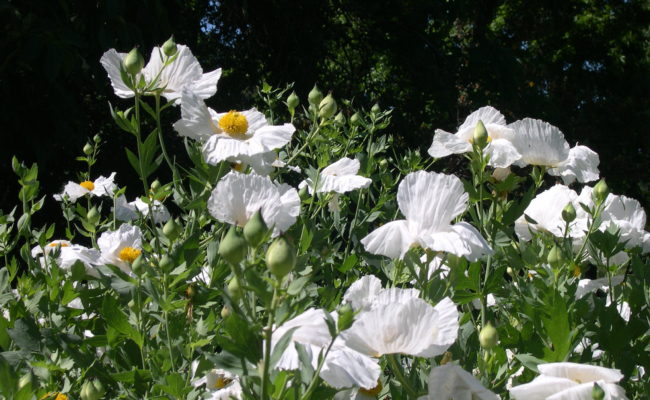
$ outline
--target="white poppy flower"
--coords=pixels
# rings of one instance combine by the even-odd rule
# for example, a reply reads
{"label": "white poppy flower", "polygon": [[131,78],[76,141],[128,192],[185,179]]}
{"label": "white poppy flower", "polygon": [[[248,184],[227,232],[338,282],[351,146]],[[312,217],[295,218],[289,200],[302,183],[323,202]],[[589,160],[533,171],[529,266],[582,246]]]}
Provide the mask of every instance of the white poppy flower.
{"label": "white poppy flower", "polygon": [[[136,77],[137,81],[143,78],[146,86],[154,84],[151,90],[163,89],[162,94],[168,101],[175,101],[180,99],[182,90],[186,88],[201,99],[206,99],[216,94],[216,86],[222,72],[221,68],[204,74],[198,61],[193,55],[188,47],[184,45],[177,45],[177,52],[169,65],[165,66],[166,57],[159,46],[153,48],[149,62]],[[123,61],[127,54],[118,52],[114,49],[110,49],[102,55],[100,62],[107,72],[116,95],[122,98],[130,98],[135,96],[134,92],[125,83],[122,79],[121,69],[123,69]]]}
{"label": "white poppy flower", "polygon": [[[365,310],[358,314],[351,328],[345,331],[341,335],[348,347],[373,357],[378,357],[382,355],[398,353],[430,358],[443,353],[456,341],[459,326],[458,321],[458,314],[455,304],[448,298],[444,298],[434,307],[422,299],[409,296],[394,290],[390,290],[380,294],[369,310]],[[398,300],[387,300],[391,297],[398,297]]]}
{"label": "white poppy flower", "polygon": [[599,229],[604,230],[609,226],[613,225],[620,230],[621,241],[627,242],[625,247],[629,248],[640,247],[644,253],[650,252],[650,233],[645,231],[646,217],[646,213],[637,200],[625,196],[609,194],[605,202],[605,207],[602,215],[603,223]]}
{"label": "white poppy flower", "polygon": [[488,134],[488,144],[483,151],[485,156],[489,155],[489,165],[499,168],[507,168],[522,157],[512,143],[514,132],[510,127],[506,126],[505,118],[499,111],[492,107],[486,106],[475,111],[468,116],[455,134],[450,133],[443,130],[437,129],[434,136],[432,145],[427,152],[433,157],[440,158],[453,154],[460,154],[472,152],[472,143],[474,130],[479,120],[483,122]]}
{"label": "white poppy flower", "polygon": [[280,160],[277,157],[276,151],[271,151],[250,157],[229,158],[228,161],[236,165],[232,169],[242,172],[249,164],[254,172],[259,175],[267,176],[276,168],[286,168],[294,172],[300,173],[302,168],[295,166],[291,166]]}
{"label": "white poppy flower", "polygon": [[207,107],[201,99],[189,90],[184,90],[181,110],[182,118],[173,125],[178,134],[203,142],[202,153],[207,163],[215,165],[222,161],[240,162],[251,165],[255,163],[255,159],[261,157],[263,153],[268,153],[285,145],[290,141],[295,129],[293,125],[289,123],[282,125],[268,125],[266,118],[254,108],[246,111],[230,111],[226,113],[218,113]]}
{"label": "white poppy flower", "polygon": [[62,201],[65,198],[72,202],[76,202],[77,199],[86,195],[95,196],[112,196],[117,187],[114,180],[116,174],[114,171],[108,178],[101,176],[94,181],[86,181],[79,183],[69,181],[65,186],[62,193],[53,195],[54,199],[58,201]]}
{"label": "white poppy flower", "polygon": [[[332,339],[325,321],[325,314],[323,310],[315,309],[309,309],[296,317],[284,323],[273,332],[271,343],[272,349],[287,331],[297,328],[292,334],[291,340],[275,367],[282,370],[294,370],[300,368],[300,360],[294,343],[299,343],[303,345],[312,362],[312,366],[316,368],[319,361],[319,355],[324,354]],[[326,358],[320,373],[322,379],[335,388],[341,388],[354,386],[359,387],[371,388],[375,386],[380,374],[380,369],[376,360],[347,347],[337,338]],[[331,317],[336,321],[337,315],[332,312]]]}
{"label": "white poppy flower", "polygon": [[436,251],[448,252],[474,261],[485,254],[490,254],[492,250],[486,241],[474,227],[464,221],[452,225],[451,222],[465,211],[468,205],[468,197],[459,178],[455,176],[422,171],[409,173],[399,185],[397,197],[399,208],[407,219],[390,222],[375,230],[361,240],[366,250],[371,253],[401,259],[412,246],[419,246]]}
{"label": "white poppy flower", "polygon": [[208,200],[208,210],[213,217],[222,222],[243,227],[257,210],[261,210],[262,217],[268,227],[274,229],[274,237],[285,231],[295,223],[300,212],[300,199],[297,191],[291,185],[274,183],[269,178],[253,174],[246,175],[231,171],[221,179]]}
{"label": "white poppy flower", "polygon": [[605,391],[605,400],[627,399],[624,390],[616,384],[624,377],[619,370],[567,362],[561,362],[537,365],[541,375],[529,383],[510,388],[510,395],[515,400],[592,400],[591,395],[595,382]]}
{"label": "white poppy flower", "polygon": [[429,395],[421,397],[417,400],[459,399],[486,400],[498,400],[499,398],[496,394],[485,388],[474,376],[457,365],[449,363],[442,366],[437,366],[432,369],[428,379],[428,383]]}
{"label": "white poppy flower", "polygon": [[115,265],[127,273],[131,271],[130,266],[133,262],[142,252],[142,234],[139,227],[126,224],[122,224],[118,230],[104,232],[97,241],[98,246],[101,252],[100,263]]}
{"label": "white poppy flower", "polygon": [[[610,289],[609,280],[608,278],[593,279],[595,280],[587,279],[583,279],[578,282],[578,287],[575,294],[575,298],[579,299],[590,293],[596,292],[597,290],[601,290],[606,293],[608,293]],[[628,303],[624,301],[617,304],[617,310],[622,319],[629,323],[631,315],[631,310]],[[624,281],[625,277],[624,275],[611,276],[611,285],[619,285]],[[611,297],[607,295],[605,304],[607,307],[611,305]]]}
{"label": "white poppy flower", "polygon": [[34,247],[31,251],[32,256],[39,259],[41,265],[45,265],[45,257],[39,257],[44,252],[47,257],[51,254],[58,254],[56,261],[57,265],[62,269],[70,269],[77,261],[81,261],[90,275],[96,276],[93,267],[99,262],[100,256],[100,252],[95,249],[86,247],[72,243],[66,240],[56,240],[49,243],[43,248],[39,246]]}
{"label": "white poppy flower", "polygon": [[238,376],[222,369],[212,369],[205,374],[205,376],[191,383],[195,388],[205,384],[205,387],[208,392],[208,397],[205,399],[214,400],[220,400],[243,399],[243,393]]}
{"label": "white poppy flower", "polygon": [[[371,179],[357,175],[360,168],[360,164],[359,160],[345,157],[326,167],[321,171],[318,179],[316,193],[324,193],[333,192],[342,194],[353,190],[366,188],[372,183]],[[307,186],[310,194],[314,193],[314,183],[310,178],[300,183],[299,188]]]}
{"label": "white poppy flower", "polygon": [[[146,203],[139,198],[131,202],[127,202],[126,197],[122,195],[117,198],[114,211],[116,219],[127,222],[137,219],[140,215],[146,218],[149,214],[149,204]],[[167,208],[158,200],[154,200],[151,206],[153,213],[155,223],[160,224],[169,220],[171,216]]]}
{"label": "white poppy flower", "polygon": [[535,119],[527,118],[511,123],[508,127],[514,130],[513,143],[521,155],[521,159],[515,164],[519,166],[534,165],[549,167],[548,174],[562,177],[565,184],[569,184],[576,180],[582,183],[594,181],[599,178],[598,166],[599,162],[599,155],[585,146],[576,146],[571,149],[562,132],[556,127],[546,122]]}

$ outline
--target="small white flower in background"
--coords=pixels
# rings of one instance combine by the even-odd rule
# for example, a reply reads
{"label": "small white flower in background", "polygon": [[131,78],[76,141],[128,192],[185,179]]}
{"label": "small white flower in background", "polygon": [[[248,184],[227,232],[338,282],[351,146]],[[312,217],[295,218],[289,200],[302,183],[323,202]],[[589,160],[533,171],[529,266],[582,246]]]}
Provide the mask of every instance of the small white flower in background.
{"label": "small white flower in background", "polygon": [[505,117],[499,111],[492,107],[486,106],[475,111],[468,116],[455,134],[438,129],[435,132],[432,145],[427,152],[433,157],[440,158],[455,154],[461,154],[471,152],[474,129],[479,121],[483,122],[488,134],[488,144],[483,151],[484,155],[490,157],[488,165],[499,168],[507,168],[522,157],[513,144],[514,131],[506,125]]}
{"label": "small white flower in background", "polygon": [[[139,198],[131,202],[127,202],[126,197],[122,195],[116,199],[114,212],[117,220],[128,222],[137,219],[139,216],[148,217],[150,208],[149,205]],[[160,224],[169,220],[171,216],[167,208],[158,200],[154,200],[151,206],[153,213],[155,223]]]}
{"label": "small white flower in background", "polygon": [[278,159],[275,151],[271,151],[251,157],[229,158],[229,161],[233,163],[234,165],[233,169],[241,172],[245,170],[246,166],[250,165],[254,172],[259,175],[267,176],[276,168],[286,168],[294,172],[298,173],[302,172],[300,167],[288,165],[284,162]]}
{"label": "small white flower in background", "polygon": [[76,202],[77,199],[86,195],[95,196],[106,196],[111,197],[117,188],[114,179],[116,174],[114,171],[108,178],[101,176],[94,181],[86,181],[79,183],[69,181],[65,186],[62,193],[53,195],[54,199],[58,201],[62,201],[65,198],[72,202]]}
{"label": "small white flower in background", "polygon": [[418,289],[409,289],[393,288],[387,289],[383,288],[380,280],[373,275],[365,275],[350,285],[343,297],[343,301],[347,303],[356,311],[369,310],[374,306],[378,304],[382,304],[402,302],[412,298],[418,298],[420,293]]}
{"label": "small white flower in background", "polygon": [[601,387],[605,394],[604,400],[627,399],[624,389],[617,384],[623,377],[619,370],[567,362],[541,364],[537,366],[541,375],[528,383],[514,387],[509,390],[511,397],[515,400],[543,400],[547,399],[558,400],[591,400],[595,382]]}
{"label": "small white flower in background", "polygon": [[422,171],[407,174],[399,185],[397,199],[399,207],[407,219],[390,222],[375,230],[361,240],[366,250],[371,253],[401,259],[411,247],[418,246],[436,251],[447,252],[474,261],[486,254],[491,254],[492,250],[478,231],[470,223],[460,222],[452,225],[452,221],[467,209],[469,196],[464,190],[462,182],[455,176]]}
{"label": "small white flower in background", "polygon": [[[193,55],[188,47],[184,45],[177,45],[177,51],[169,65],[165,66],[166,58],[161,48],[157,47],[153,48],[149,62],[136,77],[138,81],[143,78],[147,87],[156,80],[153,90],[163,89],[162,94],[168,101],[180,101],[182,89],[186,88],[201,99],[207,99],[216,93],[216,86],[222,72],[221,68],[204,74],[198,61]],[[134,92],[125,83],[120,72],[126,53],[119,53],[114,49],[110,49],[102,55],[100,62],[107,72],[116,95],[122,98],[130,98],[135,96]]]}
{"label": "small white flower in background", "polygon": [[594,181],[599,178],[599,155],[587,147],[577,145],[571,149],[563,134],[557,127],[537,119],[526,118],[512,123],[507,126],[516,132],[513,137],[513,143],[521,155],[521,159],[515,164],[519,166],[534,165],[548,167],[550,175],[562,177],[565,184],[570,184],[577,180],[582,183]]}
{"label": "small white flower in background", "polygon": [[[372,183],[371,179],[357,175],[360,168],[360,164],[359,160],[345,157],[324,168],[319,174],[316,191],[318,193],[324,193],[333,192],[341,194],[358,189],[366,188]],[[314,183],[310,178],[300,183],[299,188],[307,186],[310,194],[314,193]]]}
{"label": "small white flower in background", "polygon": [[295,131],[295,127],[289,123],[281,125],[268,125],[267,121],[263,114],[254,109],[243,111],[230,111],[226,113],[219,113],[207,107],[201,99],[189,90],[184,90],[181,111],[181,119],[173,125],[176,131],[182,136],[188,137],[203,143],[202,153],[207,163],[215,165],[222,161],[239,162],[252,165],[259,164],[256,159],[287,144]]}
{"label": "small white flower in background", "polygon": [[474,376],[457,365],[449,363],[444,365],[433,367],[428,379],[428,386],[429,392],[427,396],[422,396],[417,400],[467,399],[478,400],[498,400],[499,398],[496,394],[485,388]]}
{"label": "small white flower in background", "polygon": [[[273,349],[284,334],[293,328],[297,328],[292,334],[291,341],[278,361],[276,368],[282,370],[294,370],[300,368],[300,359],[294,343],[302,344],[311,360],[313,368],[317,367],[319,360],[319,355],[323,354],[332,340],[325,319],[325,311],[318,309],[309,309],[275,329],[272,336],[271,345]],[[376,360],[347,347],[337,338],[326,358],[319,376],[334,388],[344,388],[353,386],[365,388],[371,388],[375,387],[380,374],[380,368]],[[336,323],[337,314],[331,312],[332,317]]]}
{"label": "small white flower in background", "polygon": [[[45,258],[52,254],[57,254],[56,264],[62,269],[70,269],[75,262],[79,261],[83,263],[89,275],[95,276],[94,267],[99,261],[100,257],[100,252],[95,249],[86,247],[72,243],[66,240],[56,240],[49,243],[44,247],[36,246],[31,250],[31,254],[34,258],[38,258],[42,265],[46,266]],[[40,257],[44,253],[46,257]]]}
{"label": "small white flower in background", "polygon": [[[491,293],[487,295],[486,302],[487,307],[492,307],[496,305],[496,299],[493,294],[491,294]],[[482,309],[482,305],[480,299],[473,299],[472,302],[473,307],[478,310]]]}
{"label": "small white flower in background", "polygon": [[243,227],[257,210],[261,210],[262,217],[268,227],[273,229],[273,235],[276,236],[285,231],[295,223],[300,212],[300,199],[297,191],[292,187],[286,184],[279,184],[272,182],[269,178],[253,174],[247,175],[232,171],[221,179],[208,200],[208,210],[213,217],[222,222]]}
{"label": "small white flower in background", "polygon": [[621,195],[617,195],[609,194],[605,202],[606,205],[602,215],[603,223],[599,229],[603,230],[612,225],[620,230],[621,240],[626,242],[626,248],[641,247],[643,253],[650,252],[650,233],[645,230],[646,218],[646,214],[643,208],[637,200]]}
{"label": "small white flower in background", "polygon": [[204,384],[209,396],[205,399],[214,400],[222,400],[241,399],[243,398],[243,394],[240,382],[238,376],[222,369],[213,369],[206,372],[205,376],[191,383],[195,387],[199,387]]}
{"label": "small white flower in background", "polygon": [[99,248],[101,252],[100,262],[103,264],[110,264],[116,266],[125,272],[130,273],[133,261],[142,253],[142,234],[139,227],[128,224],[123,224],[115,231],[109,231],[102,233],[97,242]]}
{"label": "small white flower in background", "polygon": [[[575,294],[576,301],[590,293],[596,292],[597,290],[601,290],[606,293],[610,291],[609,279],[605,277],[593,280],[589,279],[583,279],[578,282],[578,287]],[[617,310],[622,319],[629,323],[631,315],[631,310],[628,303],[624,300],[617,304]],[[621,284],[626,276],[622,275],[611,276],[611,284],[615,286]],[[608,308],[611,304],[611,296],[607,295],[605,304]]]}

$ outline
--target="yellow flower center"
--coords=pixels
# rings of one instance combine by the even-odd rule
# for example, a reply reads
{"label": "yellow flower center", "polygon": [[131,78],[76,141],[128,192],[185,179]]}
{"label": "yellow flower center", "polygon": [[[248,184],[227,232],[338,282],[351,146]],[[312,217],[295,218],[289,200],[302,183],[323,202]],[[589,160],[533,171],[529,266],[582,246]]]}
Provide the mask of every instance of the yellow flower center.
{"label": "yellow flower center", "polygon": [[248,122],[246,118],[243,114],[236,111],[230,111],[220,118],[218,123],[221,130],[228,134],[232,136],[237,135],[242,135],[246,133],[248,129]]}
{"label": "yellow flower center", "polygon": [[47,245],[50,247],[69,247],[70,245],[68,243],[60,242],[54,242]]}
{"label": "yellow flower center", "polygon": [[572,272],[574,277],[580,277],[581,275],[581,270],[580,266],[576,264],[574,267]]}
{"label": "yellow flower center", "polygon": [[133,248],[134,247],[125,247],[120,251],[118,256],[120,260],[130,263],[134,263],[132,262],[141,254],[141,250]]}
{"label": "yellow flower center", "polygon": [[79,184],[79,185],[88,190],[89,191],[90,191],[94,190],[95,186],[93,182],[91,181],[84,181]]}
{"label": "yellow flower center", "polygon": [[240,172],[244,171],[245,165],[241,163],[231,163],[231,168],[236,171],[239,172]]}
{"label": "yellow flower center", "polygon": [[222,376],[219,376],[216,380],[212,389],[221,389],[225,387],[232,382],[232,379],[227,378]]}
{"label": "yellow flower center", "polygon": [[380,381],[377,381],[377,385],[373,388],[369,389],[361,388],[359,389],[359,393],[360,393],[372,396],[378,396],[381,391],[383,387]]}
{"label": "yellow flower center", "polygon": [[58,393],[55,399],[56,400],[68,400],[68,396],[64,394],[60,393]]}
{"label": "yellow flower center", "polygon": [[[488,135],[487,142],[488,143],[490,143],[492,141],[492,137]],[[473,137],[468,140],[468,142],[472,145],[474,140]]]}

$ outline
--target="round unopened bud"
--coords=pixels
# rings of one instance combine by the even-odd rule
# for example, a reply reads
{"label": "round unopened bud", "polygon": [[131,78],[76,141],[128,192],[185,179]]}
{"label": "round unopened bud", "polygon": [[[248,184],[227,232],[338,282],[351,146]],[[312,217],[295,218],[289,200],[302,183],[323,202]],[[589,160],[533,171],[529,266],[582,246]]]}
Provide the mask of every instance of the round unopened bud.
{"label": "round unopened bud", "polygon": [[285,276],[294,268],[296,261],[296,251],[286,238],[281,236],[276,239],[269,247],[266,254],[266,263],[271,273],[279,279],[283,278]]}
{"label": "round unopened bud", "polygon": [[389,163],[387,159],[384,158],[379,161],[379,165],[382,167],[384,167],[388,166]]}
{"label": "round unopened bud", "polygon": [[185,291],[186,297],[189,299],[193,299],[196,294],[196,289],[194,285],[195,284],[189,284]]}
{"label": "round unopened bud", "polygon": [[350,117],[350,121],[351,125],[356,126],[360,125],[361,123],[361,117],[359,113],[357,112],[356,112]]}
{"label": "round unopened bud", "polygon": [[246,224],[243,229],[243,233],[246,240],[251,246],[257,246],[261,243],[265,236],[268,231],[268,227],[263,219],[261,214],[261,210],[259,210],[253,214],[253,215]]}
{"label": "round unopened bud", "polygon": [[150,187],[151,190],[155,192],[156,191],[160,189],[161,185],[160,181],[156,179],[156,180],[153,181]]}
{"label": "round unopened bud", "polygon": [[218,251],[219,255],[231,264],[236,265],[246,256],[247,250],[247,244],[245,239],[241,236],[238,233],[235,226],[231,226],[231,227],[219,245]]}
{"label": "round unopened bud", "polygon": [[175,264],[173,258],[166,254],[164,255],[163,255],[159,262],[159,267],[164,271],[169,271],[173,268]]}
{"label": "round unopened bud", "polygon": [[338,312],[338,316],[337,327],[339,332],[344,331],[351,327],[354,321],[354,311],[348,303],[339,308]]}
{"label": "round unopened bud", "polygon": [[481,347],[485,349],[490,349],[496,346],[498,342],[498,333],[496,329],[488,322],[481,330],[479,334],[479,342]]}
{"label": "round unopened bud", "polygon": [[298,106],[300,102],[299,98],[295,92],[294,90],[287,98],[287,102],[286,103],[289,110],[294,110]]}
{"label": "round unopened bud", "polygon": [[133,262],[131,266],[133,273],[139,276],[144,272],[145,262],[146,262],[144,256],[140,255],[133,261]]}
{"label": "round unopened bud", "polygon": [[477,145],[479,148],[483,148],[487,145],[488,141],[488,133],[483,123],[480,119],[476,125],[473,135],[473,143]]}
{"label": "round unopened bud", "polygon": [[90,143],[86,143],[83,148],[83,153],[86,155],[91,155],[93,152],[94,148]]}
{"label": "round unopened bud", "polygon": [[601,179],[594,187],[592,192],[592,196],[596,203],[602,203],[607,197],[609,193],[609,189],[604,179]]}
{"label": "round unopened bud", "polygon": [[601,400],[605,399],[606,394],[602,387],[600,386],[595,382],[594,383],[591,396],[593,400]]}
{"label": "round unopened bud", "polygon": [[97,144],[99,144],[101,141],[101,136],[98,134],[93,137],[93,141]]}
{"label": "round unopened bud", "polygon": [[96,207],[92,207],[88,212],[86,215],[86,219],[92,224],[96,224],[99,220],[101,217],[101,215]]}
{"label": "round unopened bud", "polygon": [[230,316],[231,312],[231,308],[226,305],[221,310],[220,314],[223,319],[224,319]]}
{"label": "round unopened bud", "polygon": [[307,185],[304,186],[300,188],[298,193],[301,200],[305,200],[307,199],[309,195],[309,191]]}
{"label": "round unopened bud", "polygon": [[572,203],[570,201],[563,209],[561,215],[562,213],[562,217],[565,222],[569,223],[574,221],[576,217],[576,210]]}
{"label": "round unopened bud", "polygon": [[227,288],[228,294],[231,298],[234,301],[238,301],[241,297],[243,293],[242,289],[241,289],[239,281],[237,277],[233,275],[233,277],[229,282]]}
{"label": "round unopened bud", "polygon": [[375,103],[371,108],[371,113],[376,114],[380,113],[381,111],[381,109],[378,103]]}
{"label": "round unopened bud", "polygon": [[182,227],[171,217],[165,224],[162,229],[163,233],[168,240],[173,241],[179,236],[182,231]]}
{"label": "round unopened bud", "polygon": [[322,119],[328,119],[332,117],[336,112],[338,107],[336,102],[330,92],[319,104],[319,112],[318,116]]}
{"label": "round unopened bud", "polygon": [[172,35],[162,46],[162,50],[164,54],[168,57],[170,57],[176,54],[177,50],[177,45]]}
{"label": "round unopened bud", "polygon": [[144,66],[144,58],[135,46],[127,55],[124,59],[123,64],[124,62],[124,69],[129,73],[133,75],[137,74],[141,71]]}
{"label": "round unopened bud", "polygon": [[318,89],[317,85],[314,85],[314,88],[309,92],[308,97],[309,104],[317,108],[323,99],[323,95],[322,92]]}
{"label": "round unopened bud", "polygon": [[561,251],[559,247],[555,245],[554,245],[547,255],[547,263],[554,267],[558,267],[562,262],[563,260],[563,256]]}
{"label": "round unopened bud", "polygon": [[90,381],[87,381],[83,384],[80,392],[80,396],[81,400],[98,400],[102,398],[105,394],[105,390],[103,386],[99,380],[94,380]]}
{"label": "round unopened bud", "polygon": [[506,272],[509,276],[514,277],[514,271],[512,267],[508,266],[506,269]]}
{"label": "round unopened bud", "polygon": [[346,120],[346,119],[342,111],[338,113],[334,119],[335,123],[341,125],[345,124]]}

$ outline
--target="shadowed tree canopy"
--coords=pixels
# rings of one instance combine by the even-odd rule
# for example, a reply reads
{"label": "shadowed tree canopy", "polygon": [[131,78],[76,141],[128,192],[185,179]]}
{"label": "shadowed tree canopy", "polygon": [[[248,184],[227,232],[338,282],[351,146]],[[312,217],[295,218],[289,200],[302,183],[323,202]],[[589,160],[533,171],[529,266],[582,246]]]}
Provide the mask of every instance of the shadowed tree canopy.
{"label": "shadowed tree canopy", "polygon": [[[357,106],[368,107],[375,102],[394,109],[392,131],[403,147],[420,148],[424,158],[436,128],[452,130],[472,111],[489,103],[504,113],[509,121],[525,117],[540,118],[559,127],[573,146],[577,141],[600,153],[602,174],[614,191],[638,198],[648,209],[650,198],[646,168],[650,165],[650,141],[646,132],[650,117],[650,6],[647,0],[493,1],[362,0],[182,1],[147,1],[108,0],[93,2],[62,0],[56,2],[2,1],[0,18],[5,28],[0,44],[4,58],[0,67],[1,117],[5,140],[0,155],[3,182],[14,182],[9,166],[12,153],[29,163],[40,162],[45,193],[56,193],[80,166],[75,160],[87,138],[101,132],[107,143],[96,173],[118,172],[118,183],[138,187],[122,148],[133,144],[111,122],[107,102],[126,108],[127,102],[115,97],[98,58],[110,47],[124,52],[139,44],[147,57],[150,47],[161,44],[173,32],[178,43],[188,44],[207,71],[220,66],[225,70],[217,93],[208,103],[219,109],[248,107],[256,101],[256,87],[263,79],[278,87],[293,81],[302,101],[315,82],[338,98],[352,98]],[[17,202],[15,186],[5,185],[0,206],[7,211]],[[183,146],[170,127],[166,133],[173,149]],[[453,172],[454,160],[443,160],[437,167]]]}

